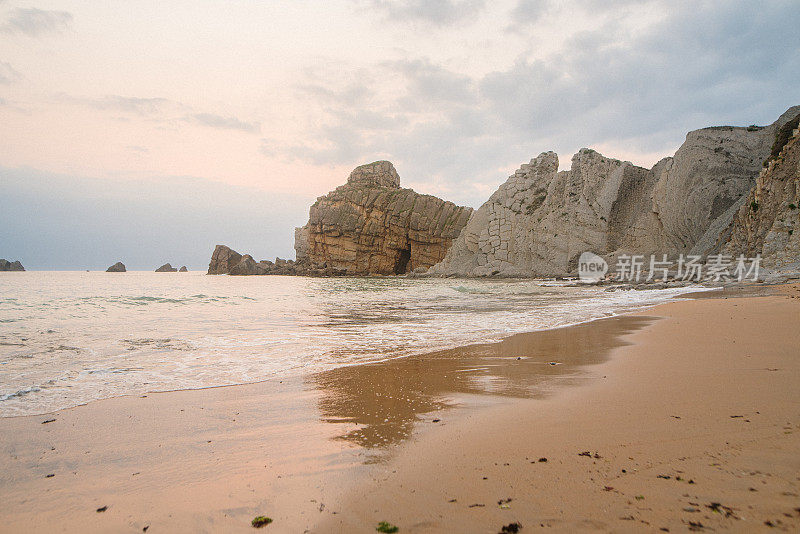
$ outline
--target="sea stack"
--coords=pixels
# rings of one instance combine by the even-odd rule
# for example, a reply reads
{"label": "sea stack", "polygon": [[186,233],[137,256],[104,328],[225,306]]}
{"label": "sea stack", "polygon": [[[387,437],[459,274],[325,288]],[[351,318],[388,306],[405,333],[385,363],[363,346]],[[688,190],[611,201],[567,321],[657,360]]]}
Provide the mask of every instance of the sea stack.
{"label": "sea stack", "polygon": [[179,270],[177,271],[182,272],[188,272],[188,270],[186,266],[181,266]]}
{"label": "sea stack", "polygon": [[172,267],[170,263],[166,263],[155,270],[155,272],[177,272],[177,268]]}
{"label": "sea stack", "polygon": [[0,271],[26,271],[19,260],[11,262],[5,259],[0,259]]}
{"label": "sea stack", "polygon": [[295,247],[297,262],[309,270],[332,271],[346,275],[391,274],[402,274],[417,270],[425,270],[443,259],[452,242],[459,234],[469,219],[473,209],[400,187],[400,177],[390,161],[378,161],[354,168],[345,184],[317,200],[310,208],[308,223],[295,231]]}
{"label": "sea stack", "polygon": [[250,254],[241,254],[224,245],[217,245],[212,255],[207,274],[252,275],[294,275],[307,274],[305,270],[293,260],[286,260],[277,257],[274,262],[267,260],[263,260],[256,262]]}
{"label": "sea stack", "polygon": [[106,272],[126,272],[126,268],[125,266],[122,262],[118,262],[106,269]]}

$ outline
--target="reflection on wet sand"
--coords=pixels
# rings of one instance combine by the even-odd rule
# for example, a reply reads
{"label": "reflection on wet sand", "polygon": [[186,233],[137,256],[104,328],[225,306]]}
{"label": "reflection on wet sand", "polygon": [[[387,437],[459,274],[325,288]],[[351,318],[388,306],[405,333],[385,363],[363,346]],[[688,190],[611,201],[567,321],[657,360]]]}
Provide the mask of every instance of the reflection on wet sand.
{"label": "reflection on wet sand", "polygon": [[345,425],[345,430],[338,438],[369,449],[396,444],[411,436],[415,422],[433,419],[432,413],[464,402],[472,396],[480,395],[488,399],[492,396],[540,397],[553,387],[555,378],[574,378],[586,373],[584,367],[605,361],[611,349],[624,345],[622,336],[650,324],[655,318],[636,316],[620,316],[571,327],[514,335],[498,343],[474,345],[417,356],[337,369],[314,375],[309,379],[321,393],[319,408],[323,422]]}

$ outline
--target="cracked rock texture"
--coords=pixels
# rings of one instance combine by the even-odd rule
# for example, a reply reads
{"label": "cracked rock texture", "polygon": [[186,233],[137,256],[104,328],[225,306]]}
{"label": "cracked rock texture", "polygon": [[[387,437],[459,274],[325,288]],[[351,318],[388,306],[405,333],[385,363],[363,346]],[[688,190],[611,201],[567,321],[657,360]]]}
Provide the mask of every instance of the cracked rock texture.
{"label": "cracked rock texture", "polygon": [[317,200],[310,208],[308,223],[295,231],[295,246],[297,263],[310,270],[326,270],[348,275],[395,274],[425,270],[443,259],[452,242],[466,224],[473,210],[429,195],[425,195],[400,187],[400,179],[393,165],[387,161],[379,161],[355,168],[345,184]]}
{"label": "cracked rock texture", "polygon": [[775,156],[771,157],[756,179],[755,186],[737,212],[730,228],[730,237],[723,250],[727,254],[734,255],[743,254],[748,257],[761,253],[763,266],[775,270],[800,270],[800,144],[798,140],[798,125],[800,118],[800,113],[787,122],[776,137]]}
{"label": "cracked rock texture", "polygon": [[650,170],[606,157],[586,147],[573,156],[571,170],[558,172],[558,155],[548,151],[520,167],[472,216],[442,262],[430,269],[430,274],[472,276],[500,275],[511,276],[549,276],[575,273],[581,252],[591,251],[604,257],[611,263],[622,253],[649,255],[707,254],[718,251],[730,232],[731,222],[755,185],[763,161],[769,156],[777,131],[800,111],[800,106],[786,112],[772,125],[765,127],[711,127],[690,132],[674,156],[663,159]]}

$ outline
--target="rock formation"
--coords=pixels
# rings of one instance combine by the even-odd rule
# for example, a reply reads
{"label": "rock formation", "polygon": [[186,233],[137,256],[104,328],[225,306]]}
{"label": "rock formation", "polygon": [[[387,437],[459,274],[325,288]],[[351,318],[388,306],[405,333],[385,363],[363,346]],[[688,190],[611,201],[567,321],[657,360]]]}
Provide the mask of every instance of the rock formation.
{"label": "rock formation", "polygon": [[232,268],[236,266],[241,260],[243,256],[224,245],[217,245],[213,251],[207,274],[229,274]]}
{"label": "rock formation", "polygon": [[761,253],[764,267],[779,270],[800,270],[800,144],[798,132],[799,113],[776,133],[772,151],[756,181],[755,186],[737,212],[730,228],[730,237],[723,249],[725,253],[734,256],[742,254],[749,258]]}
{"label": "rock formation", "polygon": [[379,274],[400,274],[417,270],[425,270],[443,259],[452,242],[459,234],[471,215],[472,209],[400,187],[400,179],[393,165],[387,161],[380,161],[360,166],[353,170],[345,184],[317,200],[310,208],[308,223],[295,231],[295,249],[298,263],[311,274],[341,274],[356,275]]}
{"label": "rock formation", "polygon": [[26,271],[19,260],[11,262],[5,259],[0,259],[0,271]]}
{"label": "rock formation", "polygon": [[623,253],[667,255],[673,257],[682,253],[705,254],[719,249],[720,238],[753,187],[762,163],[769,154],[777,131],[800,111],[800,107],[791,109],[768,127],[713,127],[690,132],[675,156],[663,159],[650,170],[603,156],[593,150],[583,148],[573,157],[571,170],[558,172],[558,157],[547,151],[521,167],[474,213],[443,261],[430,270],[431,274],[473,276],[498,275],[517,276],[542,276],[575,273],[578,256],[585,251],[592,251],[610,260]]}
{"label": "rock formation", "polygon": [[184,272],[188,272],[188,270],[186,266],[181,266],[179,270],[178,271],[183,273]]}
{"label": "rock formation", "polygon": [[155,270],[155,272],[177,272],[176,268],[172,267],[170,263],[166,263]]}
{"label": "rock formation", "polygon": [[126,268],[125,266],[122,262],[118,262],[106,269],[106,272],[126,272]]}
{"label": "rock formation", "polygon": [[298,267],[295,261],[276,258],[275,262],[264,260],[257,262],[248,254],[242,255],[224,245],[217,245],[213,253],[207,274],[254,275],[265,275],[269,274],[284,275],[305,274],[304,270]]}

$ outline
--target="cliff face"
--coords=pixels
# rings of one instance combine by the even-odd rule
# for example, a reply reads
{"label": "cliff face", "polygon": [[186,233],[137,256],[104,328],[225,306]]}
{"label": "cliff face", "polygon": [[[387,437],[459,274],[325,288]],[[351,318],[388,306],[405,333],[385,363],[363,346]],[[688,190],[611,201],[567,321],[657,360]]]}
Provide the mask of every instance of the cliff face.
{"label": "cliff face", "polygon": [[800,108],[792,108],[769,127],[714,127],[690,132],[675,156],[660,161],[650,170],[605,157],[590,149],[582,149],[573,157],[571,170],[558,172],[558,157],[552,152],[543,153],[515,172],[472,217],[442,262],[431,270],[431,274],[480,276],[496,274],[514,276],[542,276],[575,273],[579,254],[591,250],[612,262],[620,254],[707,254],[720,248],[720,239],[755,183],[761,164],[770,153],[775,134]]}
{"label": "cliff face", "polygon": [[497,274],[522,276],[563,274],[576,268],[578,255],[587,250],[606,252],[614,247],[623,238],[630,221],[642,215],[643,203],[653,185],[653,176],[645,169],[604,157],[591,149],[582,149],[572,158],[572,170],[558,172],[558,158],[554,152],[546,152],[521,167],[475,213],[443,262],[430,271],[435,274],[477,276]]}
{"label": "cliff face", "polygon": [[472,209],[459,206],[432,196],[419,194],[410,189],[400,188],[399,176],[391,163],[385,160],[358,167],[352,172],[346,184],[318,199],[310,209],[308,223],[294,233],[297,262],[312,271],[331,271],[341,274],[359,275],[372,274],[400,274],[419,269],[426,269],[443,259],[453,239],[458,236],[472,213]]}
{"label": "cliff face", "polygon": [[798,139],[798,125],[800,118],[799,113],[794,119],[788,122],[776,133],[774,149],[766,166],[757,177],[755,186],[737,212],[730,228],[730,238],[724,246],[724,252],[731,255],[745,254],[748,258],[761,253],[764,266],[773,269],[800,269],[800,143]]}

